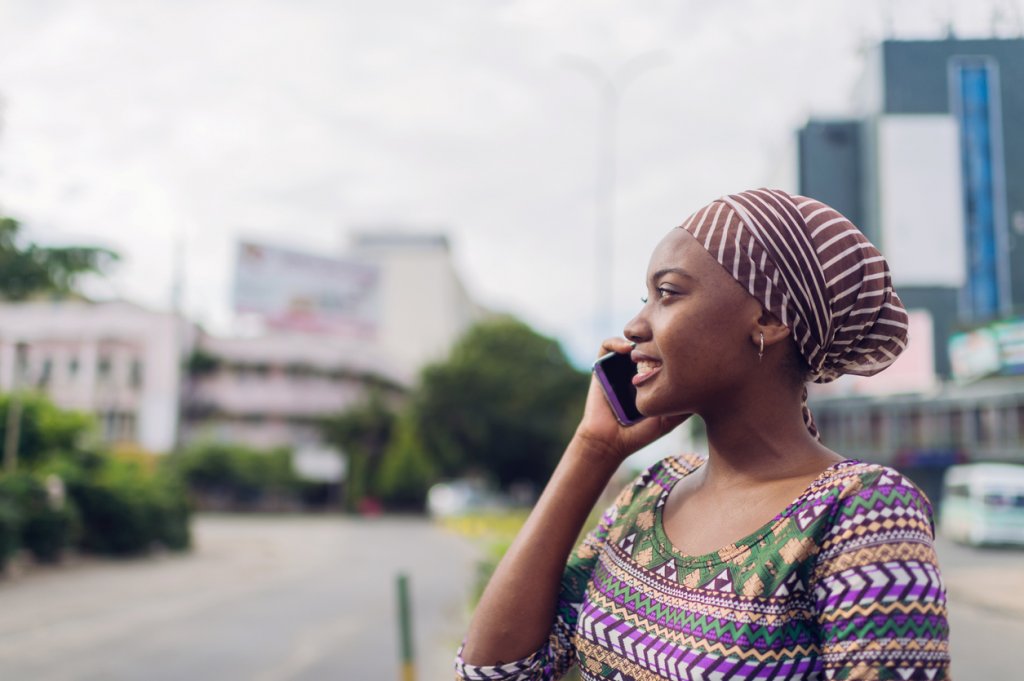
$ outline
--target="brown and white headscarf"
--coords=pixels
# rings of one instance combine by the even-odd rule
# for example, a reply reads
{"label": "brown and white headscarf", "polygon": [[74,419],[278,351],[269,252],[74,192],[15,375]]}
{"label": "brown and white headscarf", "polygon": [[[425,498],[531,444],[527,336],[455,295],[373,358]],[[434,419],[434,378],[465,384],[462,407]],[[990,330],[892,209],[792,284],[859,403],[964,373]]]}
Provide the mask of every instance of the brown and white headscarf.
{"label": "brown and white headscarf", "polygon": [[[789,329],[811,371],[810,379],[819,383],[829,382],[844,374],[870,376],[889,366],[907,345],[908,319],[905,309],[892,287],[890,271],[884,257],[846,217],[819,201],[773,189],[758,189],[722,197],[694,213],[682,224],[727,271]],[[812,434],[818,435],[806,403],[805,389],[804,420]]]}

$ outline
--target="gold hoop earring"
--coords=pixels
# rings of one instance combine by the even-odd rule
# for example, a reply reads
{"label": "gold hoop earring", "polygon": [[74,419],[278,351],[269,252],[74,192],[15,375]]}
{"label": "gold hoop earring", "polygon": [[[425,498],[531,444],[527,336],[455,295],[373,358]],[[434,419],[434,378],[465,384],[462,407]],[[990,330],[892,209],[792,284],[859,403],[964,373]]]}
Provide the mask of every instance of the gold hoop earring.
{"label": "gold hoop earring", "polygon": [[760,341],[759,342],[758,358],[759,362],[762,360],[764,353],[764,336],[763,332],[759,332]]}

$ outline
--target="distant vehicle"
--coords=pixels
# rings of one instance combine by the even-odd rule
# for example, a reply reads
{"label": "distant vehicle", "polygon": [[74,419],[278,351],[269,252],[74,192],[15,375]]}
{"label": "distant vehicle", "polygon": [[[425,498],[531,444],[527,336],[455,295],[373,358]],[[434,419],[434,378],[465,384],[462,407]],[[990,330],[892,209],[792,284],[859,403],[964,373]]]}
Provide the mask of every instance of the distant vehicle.
{"label": "distant vehicle", "polygon": [[506,505],[502,497],[492,490],[481,481],[473,479],[462,479],[453,481],[435,484],[428,490],[427,499],[427,509],[432,517],[449,517],[484,511],[491,511],[502,508]]}
{"label": "distant vehicle", "polygon": [[946,471],[940,516],[940,529],[944,535],[956,541],[972,545],[997,544],[1024,544],[1024,465],[998,463],[977,463],[952,466]]}

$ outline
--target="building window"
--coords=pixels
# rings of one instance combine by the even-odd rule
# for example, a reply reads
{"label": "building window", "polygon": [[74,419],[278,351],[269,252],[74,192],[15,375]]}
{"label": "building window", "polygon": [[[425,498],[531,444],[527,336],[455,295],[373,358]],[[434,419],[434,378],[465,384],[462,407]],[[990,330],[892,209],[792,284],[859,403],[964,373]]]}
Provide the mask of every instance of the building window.
{"label": "building window", "polygon": [[122,413],[119,435],[120,442],[137,442],[137,426],[136,415],[130,412]]}
{"label": "building window", "polygon": [[38,385],[40,388],[44,388],[48,386],[52,377],[53,360],[48,357],[43,360],[40,370],[38,381]]}
{"label": "building window", "polygon": [[14,383],[16,387],[24,384],[29,376],[29,347],[27,343],[21,342],[16,344],[15,349],[15,378]]}
{"label": "building window", "polygon": [[73,357],[68,361],[67,371],[69,379],[73,381],[77,377],[80,366],[79,358]]}
{"label": "building window", "polygon": [[131,364],[129,380],[131,387],[137,389],[142,388],[144,375],[142,360],[135,359]]}
{"label": "building window", "polygon": [[998,74],[994,62],[984,58],[959,58],[952,62],[952,103],[959,120],[961,161],[964,193],[964,210],[966,233],[967,280],[964,291],[964,301],[967,313],[972,319],[981,321],[999,317],[1006,309],[1004,248],[1001,243],[1001,233],[1006,229],[1004,212],[1005,200],[1005,179],[1001,159],[1002,134],[998,98]]}
{"label": "building window", "polygon": [[104,381],[109,380],[112,372],[112,362],[111,357],[107,355],[103,355],[98,359],[97,368],[97,376],[99,380]]}

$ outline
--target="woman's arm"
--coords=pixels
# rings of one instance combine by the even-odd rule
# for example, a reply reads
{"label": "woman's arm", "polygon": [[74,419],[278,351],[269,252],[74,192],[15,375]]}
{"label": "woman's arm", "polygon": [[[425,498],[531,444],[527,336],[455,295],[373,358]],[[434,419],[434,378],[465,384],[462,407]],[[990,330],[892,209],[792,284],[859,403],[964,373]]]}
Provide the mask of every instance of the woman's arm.
{"label": "woman's arm", "polygon": [[[575,435],[531,514],[492,576],[473,617],[462,653],[463,662],[472,665],[496,665],[528,657],[543,646],[552,629],[560,586],[567,559],[591,510],[613,474],[626,457],[681,423],[685,417],[647,419],[629,428],[623,428],[615,420],[596,381],[592,379],[584,415]],[[602,346],[602,354],[611,351],[628,352],[631,345],[622,339],[610,339]]]}
{"label": "woman's arm", "polygon": [[617,467],[613,459],[593,450],[586,441],[574,438],[529,517],[496,569],[477,607],[468,632],[462,656],[465,663],[477,665],[494,665],[527,657],[537,651],[547,639],[552,627],[561,579],[569,554],[591,510]]}

